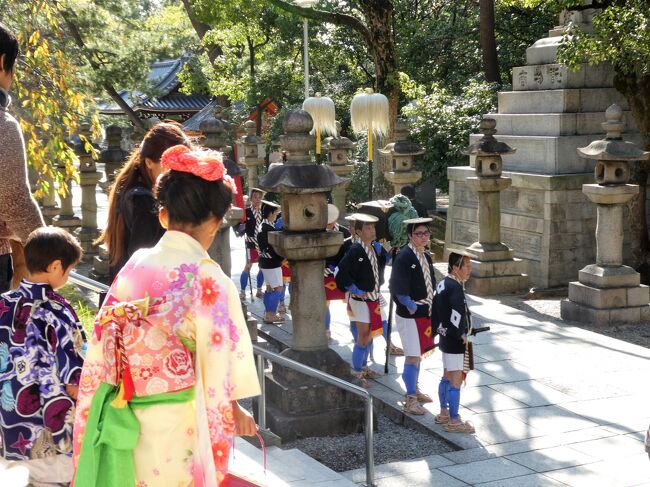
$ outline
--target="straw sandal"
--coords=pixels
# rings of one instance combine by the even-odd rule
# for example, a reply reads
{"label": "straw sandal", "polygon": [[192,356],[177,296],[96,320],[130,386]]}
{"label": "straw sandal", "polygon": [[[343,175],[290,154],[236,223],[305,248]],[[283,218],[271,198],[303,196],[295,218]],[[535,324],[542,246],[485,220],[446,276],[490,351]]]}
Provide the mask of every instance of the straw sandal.
{"label": "straw sandal", "polygon": [[440,424],[444,425],[449,423],[450,421],[450,416],[448,411],[444,414],[442,413],[435,415],[434,419],[436,424]]}
{"label": "straw sandal", "polygon": [[263,321],[265,324],[280,324],[284,322],[284,317],[276,313],[271,312],[267,312],[264,316]]}
{"label": "straw sandal", "polygon": [[416,396],[418,401],[423,404],[425,403],[429,403],[433,402],[431,396],[425,393],[420,390],[419,386],[417,387],[416,388]]}
{"label": "straw sandal", "polygon": [[264,291],[260,288],[258,288],[256,294],[254,295],[258,298],[263,298],[264,296]]}
{"label": "straw sandal", "polygon": [[406,395],[405,401],[403,405],[403,411],[410,414],[417,415],[423,415],[427,412],[425,408],[419,403],[415,395]]}
{"label": "straw sandal", "polygon": [[475,428],[469,421],[461,421],[455,422],[449,422],[443,426],[443,427],[446,432],[463,433],[475,433]]}
{"label": "straw sandal", "polygon": [[279,314],[286,314],[287,310],[287,309],[284,303],[283,302],[280,302],[279,306],[278,304],[278,310],[277,310]]}
{"label": "straw sandal", "polygon": [[365,378],[372,379],[376,379],[382,376],[383,375],[378,372],[377,372],[366,366],[367,367],[364,367],[362,372],[363,372]]}
{"label": "straw sandal", "polygon": [[404,356],[404,352],[403,349],[391,343],[390,346],[389,351],[389,355],[396,356]]}
{"label": "straw sandal", "polygon": [[353,378],[353,383],[363,388],[369,388],[370,384],[369,383],[365,378],[365,373],[363,370],[358,372],[354,370],[351,370],[351,374]]}

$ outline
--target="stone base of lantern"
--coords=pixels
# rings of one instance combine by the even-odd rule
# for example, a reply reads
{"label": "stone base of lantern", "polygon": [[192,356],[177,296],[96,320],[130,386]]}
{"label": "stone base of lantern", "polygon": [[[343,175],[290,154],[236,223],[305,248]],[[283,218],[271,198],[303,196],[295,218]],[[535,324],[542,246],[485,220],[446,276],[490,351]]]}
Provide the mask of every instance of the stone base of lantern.
{"label": "stone base of lantern", "polygon": [[[362,431],[364,423],[364,402],[355,396],[328,384],[277,364],[273,364],[273,372],[266,375],[267,409],[267,427],[281,437],[283,442],[290,441],[297,438],[325,436],[355,433]],[[286,349],[282,355],[345,380],[350,380],[350,366],[335,351],[328,349],[308,352]]]}
{"label": "stone base of lantern", "polygon": [[56,217],[60,214],[61,209],[55,205],[50,206],[41,206],[40,209],[44,220],[47,225],[51,225]]}
{"label": "stone base of lantern", "polygon": [[81,226],[81,219],[73,215],[72,216],[64,215],[58,215],[53,219],[52,224],[55,226],[66,229],[69,231],[72,229],[77,228]]}
{"label": "stone base of lantern", "polygon": [[387,181],[393,185],[394,194],[399,194],[405,185],[414,184],[418,182],[422,177],[422,172],[413,170],[411,171],[393,171],[384,173],[384,176]]}
{"label": "stone base of lantern", "polygon": [[593,264],[586,267],[579,272],[579,281],[569,283],[569,295],[567,300],[561,302],[561,315],[563,319],[578,321],[604,326],[615,324],[645,322],[650,321],[650,287],[640,284],[640,276],[635,270],[627,266],[604,267]]}
{"label": "stone base of lantern", "polygon": [[97,280],[101,282],[107,282],[110,274],[109,257],[108,251],[104,245],[97,246],[98,255],[93,258],[93,269],[91,272],[91,278]]}
{"label": "stone base of lantern", "polygon": [[76,235],[80,242],[81,246],[83,250],[83,254],[82,261],[92,264],[96,256],[100,254],[98,252],[98,248],[93,242],[99,237],[99,230],[91,228],[86,228],[82,227],[76,234]]}
{"label": "stone base of lantern", "polygon": [[472,269],[471,278],[467,281],[466,288],[468,293],[479,296],[484,296],[524,292],[528,290],[529,282],[528,275],[523,273],[524,264],[522,260],[514,257],[514,251],[503,244],[485,244],[475,243],[466,249],[472,254]]}

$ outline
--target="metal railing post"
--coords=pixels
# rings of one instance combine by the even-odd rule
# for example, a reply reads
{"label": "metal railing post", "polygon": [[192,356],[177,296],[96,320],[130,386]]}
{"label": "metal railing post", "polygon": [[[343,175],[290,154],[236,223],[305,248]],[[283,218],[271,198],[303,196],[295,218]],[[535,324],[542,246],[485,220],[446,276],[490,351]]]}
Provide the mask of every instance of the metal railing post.
{"label": "metal railing post", "polygon": [[261,354],[257,354],[257,363],[258,375],[260,383],[261,392],[260,397],[258,400],[258,421],[260,429],[265,430],[266,428],[266,392],[265,387],[264,364],[264,358]]}

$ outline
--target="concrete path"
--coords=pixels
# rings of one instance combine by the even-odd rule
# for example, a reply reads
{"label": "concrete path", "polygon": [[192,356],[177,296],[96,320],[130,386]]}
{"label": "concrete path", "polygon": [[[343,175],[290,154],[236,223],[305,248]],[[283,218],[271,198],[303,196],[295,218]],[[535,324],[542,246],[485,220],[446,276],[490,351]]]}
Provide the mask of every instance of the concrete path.
{"label": "concrete path", "polygon": [[[490,325],[491,331],[475,337],[476,370],[470,373],[461,394],[461,415],[475,424],[476,435],[449,434],[433,423],[433,416],[437,411],[437,402],[425,406],[430,413],[420,418],[402,414],[400,405],[404,392],[400,376],[404,358],[391,356],[389,373],[372,382],[370,390],[386,413],[412,427],[426,428],[444,437],[459,448],[457,452],[377,466],[377,484],[381,486],[469,485],[494,486],[650,486],[650,462],[643,446],[643,435],[650,421],[650,350],[557,322],[552,322],[501,304],[496,300],[470,297],[470,304],[475,326]],[[332,304],[332,346],[346,361],[351,359],[352,341],[344,305],[339,301]],[[441,371],[441,356],[437,353],[424,362],[420,382],[423,389],[435,398]],[[281,326],[262,325],[261,330],[277,342],[290,343],[292,327],[290,321]],[[233,238],[233,279],[237,282],[243,259],[242,241]],[[376,339],[374,370],[383,371],[384,339]],[[351,480],[362,485],[366,471],[360,469],[344,473]],[[259,317],[263,313],[260,299],[249,305],[249,310]],[[393,340],[399,344],[399,336],[393,333]]]}

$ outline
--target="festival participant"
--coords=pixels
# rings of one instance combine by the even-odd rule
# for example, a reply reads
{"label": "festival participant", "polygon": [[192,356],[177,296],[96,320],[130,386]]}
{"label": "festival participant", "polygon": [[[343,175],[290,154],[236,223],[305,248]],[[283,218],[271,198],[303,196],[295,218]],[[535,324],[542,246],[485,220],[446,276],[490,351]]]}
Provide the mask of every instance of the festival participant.
{"label": "festival participant", "polygon": [[73,474],[72,461],[72,433],[74,409],[83,362],[84,333],[76,313],[66,299],[55,291],[66,284],[70,272],[81,258],[82,250],[78,242],[71,234],[60,228],[44,227],[31,232],[24,249],[26,265],[29,275],[17,289],[0,296],[0,382],[2,389],[0,396],[0,456],[29,470],[30,484],[47,485],[70,482]]}
{"label": "festival participant", "polygon": [[[258,188],[252,188],[250,192],[249,201],[249,207],[246,208],[245,236],[246,256],[246,262],[245,267],[240,276],[240,299],[244,300],[246,297],[246,289],[249,283],[250,276],[252,265],[258,263],[259,257],[259,249],[257,237],[262,223],[261,207],[261,203],[264,196],[264,191]],[[263,295],[262,287],[264,282],[264,277],[260,267],[257,277],[257,290],[256,297],[261,298]]]}
{"label": "festival participant", "polygon": [[444,429],[449,432],[474,433],[475,429],[470,422],[461,420],[459,413],[460,397],[460,388],[464,378],[464,359],[467,342],[467,336],[470,331],[470,315],[465,298],[464,285],[471,273],[471,261],[469,256],[451,251],[448,262],[448,275],[438,283],[434,300],[434,314],[438,323],[439,347],[442,352],[442,358],[444,371],[439,386],[439,396],[441,411],[435,418],[436,423],[444,425]]}
{"label": "festival participant", "polygon": [[325,259],[324,282],[326,298],[326,333],[329,341],[331,338],[331,333],[330,329],[331,317],[329,306],[332,300],[345,300],[345,293],[337,288],[334,276],[338,265],[349,245],[346,245],[346,241],[350,238],[351,234],[345,227],[341,226],[337,223],[339,212],[338,208],[332,204],[328,204],[328,222],[325,230],[332,232],[340,232],[343,234],[344,242],[341,246],[338,253]]}
{"label": "festival participant", "polygon": [[263,200],[261,205],[262,223],[257,238],[260,251],[259,262],[259,266],[264,275],[264,279],[267,285],[264,297],[265,314],[263,319],[265,323],[279,323],[284,321],[284,317],[278,314],[278,306],[282,296],[283,286],[282,267],[283,257],[277,254],[268,241],[268,233],[276,230],[274,224],[280,209],[280,205],[272,202]]}
{"label": "festival participant", "polygon": [[[290,266],[288,260],[284,259],[282,263],[281,268],[282,272],[283,286],[277,312],[282,315],[287,313],[287,308],[285,302],[286,293],[287,289],[291,287],[291,271]],[[283,228],[283,224],[282,213],[280,212],[275,222],[274,226],[277,231],[281,231]]]}
{"label": "festival participant", "polygon": [[108,218],[106,227],[95,243],[106,244],[109,256],[110,275],[111,281],[137,249],[154,247],[165,231],[159,222],[157,208],[153,193],[153,188],[158,177],[163,171],[160,160],[164,151],[178,144],[191,147],[191,142],[176,123],[159,123],[149,130],[141,143],[131,154],[128,160],[119,171],[109,194],[108,207]]}
{"label": "festival participant", "polygon": [[420,391],[418,384],[421,358],[432,352],[434,348],[432,326],[433,299],[436,282],[431,258],[426,249],[430,235],[428,224],[433,220],[430,218],[416,218],[404,220],[409,242],[397,255],[393,262],[389,286],[392,298],[396,305],[395,328],[399,333],[404,350],[405,360],[402,376],[406,389],[406,395],[403,407],[405,412],[416,415],[423,415],[427,411],[419,404],[432,402],[431,397]]}
{"label": "festival participant", "polygon": [[387,254],[378,242],[374,241],[376,236],[375,223],[379,220],[374,216],[361,213],[357,213],[350,216],[355,221],[354,226],[355,232],[359,242],[352,245],[340,261],[336,275],[336,283],[340,290],[345,290],[349,293],[348,310],[351,319],[356,325],[357,334],[352,357],[352,375],[358,379],[361,386],[368,387],[367,378],[376,378],[381,375],[366,365],[369,353],[369,346],[373,338],[382,334],[382,320],[386,320],[385,309],[385,302],[380,292],[380,287],[383,282],[384,269],[387,261]]}
{"label": "festival participant", "polygon": [[75,487],[160,485],[217,487],[226,473],[233,434],[252,435],[257,431],[252,415],[238,405],[237,400],[259,394],[260,388],[255,369],[251,344],[236,287],[207,252],[231,203],[233,186],[225,173],[220,154],[212,151],[193,151],[184,146],[174,146],[163,154],[161,164],[167,171],[159,178],[155,192],[160,208],[160,222],[167,231],[154,248],[138,250],[119,272],[97,317],[81,378],[74,429]]}

